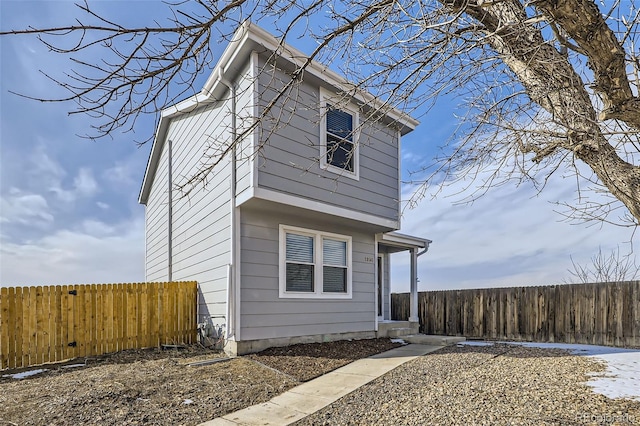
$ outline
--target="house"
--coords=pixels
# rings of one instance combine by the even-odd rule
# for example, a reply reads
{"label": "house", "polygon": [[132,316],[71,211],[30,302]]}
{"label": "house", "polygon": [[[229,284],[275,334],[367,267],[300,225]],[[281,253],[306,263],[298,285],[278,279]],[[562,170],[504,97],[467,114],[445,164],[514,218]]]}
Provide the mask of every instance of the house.
{"label": "house", "polygon": [[146,206],[146,281],[197,280],[199,284],[198,319],[207,334],[223,333],[227,352],[240,354],[293,343],[382,336],[388,334],[390,314],[390,253],[406,251],[411,260],[411,314],[409,328],[417,332],[417,257],[428,248],[430,240],[400,234],[400,138],[419,125],[415,119],[354,88],[343,78],[313,60],[297,78],[290,77],[308,58],[248,21],[240,26],[200,93],[163,111],[155,136],[138,201]]}

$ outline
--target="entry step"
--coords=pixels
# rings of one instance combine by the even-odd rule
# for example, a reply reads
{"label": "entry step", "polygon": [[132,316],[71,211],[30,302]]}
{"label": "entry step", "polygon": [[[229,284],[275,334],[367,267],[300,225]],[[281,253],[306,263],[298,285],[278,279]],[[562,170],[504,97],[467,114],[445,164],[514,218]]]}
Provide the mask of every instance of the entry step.
{"label": "entry step", "polygon": [[461,342],[466,341],[466,337],[452,336],[432,335],[416,334],[404,336],[401,338],[408,343],[430,345],[435,345],[446,346],[454,344]]}

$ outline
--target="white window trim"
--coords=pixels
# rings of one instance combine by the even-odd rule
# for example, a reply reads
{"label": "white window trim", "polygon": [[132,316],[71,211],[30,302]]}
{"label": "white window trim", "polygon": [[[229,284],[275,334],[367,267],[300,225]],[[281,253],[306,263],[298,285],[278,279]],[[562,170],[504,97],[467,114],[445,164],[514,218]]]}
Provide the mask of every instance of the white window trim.
{"label": "white window trim", "polygon": [[[352,299],[352,236],[342,235],[280,224],[279,227],[279,298],[286,298],[315,299]],[[314,274],[315,292],[298,292],[286,291],[286,232],[312,236],[314,237]],[[347,293],[323,292],[323,249],[322,242],[323,238],[328,238],[347,242]]]}
{"label": "white window trim", "polygon": [[[337,95],[326,90],[320,87],[320,111],[321,115],[320,130],[320,167],[330,172],[356,180],[359,180],[359,168],[360,146],[359,141],[360,137],[359,114],[358,108],[353,103],[347,103]],[[353,153],[354,167],[354,171],[352,172],[340,167],[327,163],[327,143],[326,120],[327,111],[326,104],[329,103],[334,104],[337,109],[347,112],[353,116],[353,140],[355,152]]]}

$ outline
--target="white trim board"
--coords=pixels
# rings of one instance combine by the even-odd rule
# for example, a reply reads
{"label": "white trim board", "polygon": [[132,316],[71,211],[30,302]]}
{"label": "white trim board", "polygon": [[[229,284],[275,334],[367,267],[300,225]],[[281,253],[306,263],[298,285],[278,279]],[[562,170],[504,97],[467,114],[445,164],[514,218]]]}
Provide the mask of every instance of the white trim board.
{"label": "white trim board", "polygon": [[[352,236],[286,225],[287,224],[279,224],[279,298],[284,299],[290,298],[301,299],[352,299],[352,290],[353,285],[352,278],[353,274],[352,253],[353,247]],[[313,238],[313,243],[314,247],[313,251],[314,255],[313,263],[315,276],[313,281],[317,287],[311,292],[298,292],[286,290],[286,233],[305,235]],[[346,292],[342,293],[335,292],[323,292],[323,268],[324,264],[323,255],[323,240],[326,238],[346,242],[346,269],[347,273]]]}
{"label": "white trim board", "polygon": [[236,202],[238,206],[243,204],[253,198],[280,203],[327,214],[392,229],[397,229],[398,222],[393,220],[325,203],[264,188],[253,188],[250,190],[246,190],[237,198]]}

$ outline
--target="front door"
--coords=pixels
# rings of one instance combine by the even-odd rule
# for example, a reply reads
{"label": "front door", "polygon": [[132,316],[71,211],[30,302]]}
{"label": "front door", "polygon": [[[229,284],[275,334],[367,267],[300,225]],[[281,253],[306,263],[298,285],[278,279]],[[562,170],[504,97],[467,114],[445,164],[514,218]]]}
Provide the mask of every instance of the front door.
{"label": "front door", "polygon": [[383,291],[384,287],[383,282],[383,257],[378,255],[377,262],[377,313],[378,317],[383,317]]}

